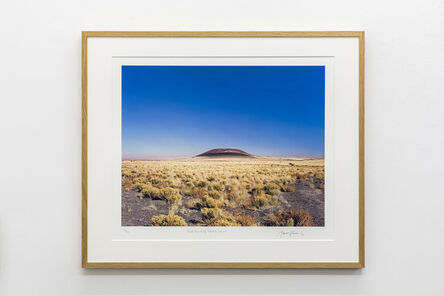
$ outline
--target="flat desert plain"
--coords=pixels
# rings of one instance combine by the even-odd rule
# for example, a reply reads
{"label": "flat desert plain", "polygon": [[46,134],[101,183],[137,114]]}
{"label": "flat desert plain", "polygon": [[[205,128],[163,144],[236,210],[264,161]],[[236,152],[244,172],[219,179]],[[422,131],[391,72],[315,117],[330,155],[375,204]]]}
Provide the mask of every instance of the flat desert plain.
{"label": "flat desert plain", "polygon": [[122,226],[324,226],[324,159],[249,157],[219,157],[215,158],[204,156],[184,159],[159,161],[122,160]]}

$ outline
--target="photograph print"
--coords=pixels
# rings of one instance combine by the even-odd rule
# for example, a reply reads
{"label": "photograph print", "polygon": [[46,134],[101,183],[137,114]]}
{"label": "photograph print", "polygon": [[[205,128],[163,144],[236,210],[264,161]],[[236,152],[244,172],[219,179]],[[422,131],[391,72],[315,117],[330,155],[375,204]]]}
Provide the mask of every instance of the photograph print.
{"label": "photograph print", "polygon": [[325,66],[163,66],[125,65],[121,67],[122,87],[122,102],[121,226],[179,226],[292,227],[325,227],[325,184],[324,163],[325,109]]}

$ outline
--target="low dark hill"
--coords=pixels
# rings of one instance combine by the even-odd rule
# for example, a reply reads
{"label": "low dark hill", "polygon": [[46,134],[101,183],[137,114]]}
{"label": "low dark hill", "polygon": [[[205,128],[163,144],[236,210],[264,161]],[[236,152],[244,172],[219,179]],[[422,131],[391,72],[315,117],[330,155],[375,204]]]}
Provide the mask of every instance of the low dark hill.
{"label": "low dark hill", "polygon": [[213,149],[205,152],[196,156],[197,157],[211,157],[215,158],[230,157],[250,157],[250,158],[254,157],[254,156],[244,151],[239,149],[227,148],[216,148],[218,149]]}

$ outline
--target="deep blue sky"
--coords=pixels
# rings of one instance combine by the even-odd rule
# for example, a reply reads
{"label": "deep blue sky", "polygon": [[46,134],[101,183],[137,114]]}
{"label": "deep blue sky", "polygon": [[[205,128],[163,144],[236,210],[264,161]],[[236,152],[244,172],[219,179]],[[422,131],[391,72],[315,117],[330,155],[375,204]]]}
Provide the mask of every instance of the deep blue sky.
{"label": "deep blue sky", "polygon": [[214,148],[238,148],[255,155],[266,156],[303,156],[324,157],[324,115],[325,77],[324,66],[122,66],[122,148],[124,159],[158,159],[193,156]]}

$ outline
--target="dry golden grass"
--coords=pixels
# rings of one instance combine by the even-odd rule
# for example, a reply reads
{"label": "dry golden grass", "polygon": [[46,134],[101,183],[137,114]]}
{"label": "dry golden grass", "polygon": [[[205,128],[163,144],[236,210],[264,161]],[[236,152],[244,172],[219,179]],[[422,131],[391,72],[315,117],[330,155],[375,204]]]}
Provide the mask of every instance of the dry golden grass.
{"label": "dry golden grass", "polygon": [[271,214],[267,217],[265,221],[265,225],[270,226],[313,226],[313,218],[307,211],[303,210],[282,210],[276,213]]}
{"label": "dry golden grass", "polygon": [[243,226],[257,226],[257,222],[256,219],[250,216],[238,214],[237,216],[236,214],[236,219],[239,224]]}
{"label": "dry golden grass", "polygon": [[187,225],[185,221],[182,217],[173,214],[170,214],[166,215],[160,215],[152,217],[151,222],[152,226],[185,226]]}
{"label": "dry golden grass", "polygon": [[[266,158],[238,159],[193,159],[166,161],[122,161],[122,190],[134,190],[139,192],[139,198],[145,198],[166,200],[170,208],[170,215],[153,216],[152,224],[159,225],[174,223],[181,216],[176,216],[179,206],[201,211],[205,225],[214,226],[250,226],[259,225],[258,221],[254,218],[243,215],[234,216],[226,210],[231,209],[232,214],[235,209],[242,208],[252,210],[262,209],[278,205],[280,192],[294,192],[296,183],[303,182],[312,182],[324,178],[324,159]],[[308,217],[302,213],[279,213],[274,217],[268,217],[269,225],[283,226],[290,224],[297,226],[307,226],[312,223]],[[323,181],[315,186],[323,189]],[[183,197],[187,197],[187,202],[182,204]]]}

